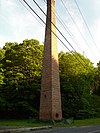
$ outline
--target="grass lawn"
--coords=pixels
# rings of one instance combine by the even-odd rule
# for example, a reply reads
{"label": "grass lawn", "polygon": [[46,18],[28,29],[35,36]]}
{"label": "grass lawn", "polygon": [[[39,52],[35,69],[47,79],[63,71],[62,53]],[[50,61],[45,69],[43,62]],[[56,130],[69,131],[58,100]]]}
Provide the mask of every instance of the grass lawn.
{"label": "grass lawn", "polygon": [[100,118],[93,118],[95,119],[91,119],[79,120],[74,120],[74,123],[71,125],[78,126],[83,126],[96,125],[100,125]]}
{"label": "grass lawn", "polygon": [[[43,126],[50,125],[50,123],[48,123],[44,122],[46,123],[33,121],[25,120],[0,120],[0,126],[23,126],[32,127]],[[100,125],[100,118],[93,118],[95,119],[91,119],[79,120],[73,120],[75,121],[71,124],[66,123],[62,124],[55,123],[54,127],[55,126],[85,126],[96,125]]]}
{"label": "grass lawn", "polygon": [[35,127],[42,126],[51,125],[47,123],[33,121],[25,120],[0,120],[0,126],[20,126],[31,127]]}

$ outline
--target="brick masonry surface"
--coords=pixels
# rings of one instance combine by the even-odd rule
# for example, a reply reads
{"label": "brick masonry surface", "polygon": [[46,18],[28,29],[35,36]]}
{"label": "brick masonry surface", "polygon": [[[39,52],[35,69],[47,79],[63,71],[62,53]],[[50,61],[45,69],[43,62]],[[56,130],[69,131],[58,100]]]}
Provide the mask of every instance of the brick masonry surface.
{"label": "brick masonry surface", "polygon": [[61,120],[62,118],[61,100],[60,88],[59,75],[58,55],[57,43],[57,39],[54,34],[56,34],[56,29],[54,25],[56,25],[56,20],[54,12],[55,12],[55,0],[47,0],[47,16],[48,16],[46,20],[45,38],[44,49],[43,69],[42,72],[41,89],[40,106],[40,116],[39,116],[41,120]]}

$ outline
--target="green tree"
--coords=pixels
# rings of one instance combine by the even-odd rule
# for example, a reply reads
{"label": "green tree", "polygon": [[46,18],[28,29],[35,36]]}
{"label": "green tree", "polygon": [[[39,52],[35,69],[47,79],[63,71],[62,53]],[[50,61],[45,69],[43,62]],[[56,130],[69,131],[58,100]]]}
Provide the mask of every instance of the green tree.
{"label": "green tree", "polygon": [[[4,79],[5,77],[4,76],[3,65],[2,61],[5,56],[5,49],[4,51],[1,47],[0,49],[0,110],[3,109],[6,103],[4,95],[2,89],[3,91]],[[1,111],[0,113],[1,115]]]}
{"label": "green tree", "polygon": [[100,97],[100,62],[98,63],[97,64],[97,68],[95,69],[95,73],[94,78],[91,85],[93,94],[99,95]]}
{"label": "green tree", "polygon": [[[39,106],[40,97],[41,75],[42,66],[43,52],[43,45],[40,45],[39,41],[34,39],[29,40],[27,39],[20,44],[16,43],[7,42],[3,48],[4,49],[0,49],[0,115],[1,113],[0,118],[21,118],[36,117],[38,116]],[[97,68],[94,68],[93,65],[89,59],[78,53],[74,52],[68,53],[60,52],[59,55],[60,80],[61,88],[62,101],[63,117],[67,118],[72,116],[77,119],[87,118],[96,116],[100,117],[100,109],[99,105],[100,103],[99,96],[93,95],[95,94],[99,94],[99,89],[100,67],[99,63]]]}
{"label": "green tree", "polygon": [[72,116],[76,118],[78,117],[77,115],[79,111],[80,110],[85,108],[86,104],[88,104],[87,99],[84,98],[85,95],[88,94],[90,95],[90,85],[92,78],[92,73],[94,70],[93,64],[91,63],[89,59],[85,58],[84,56],[80,54],[75,52],[70,53],[66,53],[62,52],[59,54],[59,58],[60,76],[61,86],[62,98],[63,116],[66,117],[72,117]]}
{"label": "green tree", "polygon": [[3,69],[2,66],[3,68],[2,60],[4,57],[5,50],[4,52],[4,50],[0,48],[0,85],[4,83],[3,81],[4,77],[3,73]]}
{"label": "green tree", "polygon": [[6,103],[5,112],[3,108],[4,117],[4,115],[8,117],[25,117],[34,116],[38,114],[39,105],[40,85],[41,73],[42,65],[42,61],[43,55],[42,57],[43,49],[43,45],[40,45],[38,40],[32,39],[30,40],[24,40],[23,43],[19,44],[15,43],[6,43],[5,48],[4,46],[5,52],[5,57],[3,60],[3,66],[5,78],[5,85],[2,87],[4,87],[3,92],[5,95]]}

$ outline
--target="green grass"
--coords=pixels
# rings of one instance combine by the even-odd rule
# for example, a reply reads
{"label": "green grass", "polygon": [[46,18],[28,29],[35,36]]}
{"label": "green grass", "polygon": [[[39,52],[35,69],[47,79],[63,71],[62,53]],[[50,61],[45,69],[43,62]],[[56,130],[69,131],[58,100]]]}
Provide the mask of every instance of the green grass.
{"label": "green grass", "polygon": [[75,120],[74,123],[75,126],[83,126],[96,125],[100,125],[100,118],[95,118],[93,119],[78,120]]}
{"label": "green grass", "polygon": [[79,120],[74,120],[74,122],[70,124],[66,123],[62,125],[64,126],[88,126],[95,125],[93,126],[98,125],[100,125],[100,118],[93,118],[95,119],[91,119]]}
{"label": "green grass", "polygon": [[[33,121],[34,122],[27,120],[0,120],[0,126],[21,126],[32,127],[43,126],[50,125],[50,123],[46,123]],[[100,125],[100,118],[93,118],[95,119],[91,119],[79,120],[74,120],[74,123],[70,124],[66,123],[63,124],[55,123],[54,126],[61,126],[61,127],[65,126],[63,127],[68,126],[85,126],[96,125]]]}
{"label": "green grass", "polygon": [[0,120],[0,126],[20,126],[33,127],[43,126],[50,125],[48,123],[38,122],[34,122],[27,120]]}

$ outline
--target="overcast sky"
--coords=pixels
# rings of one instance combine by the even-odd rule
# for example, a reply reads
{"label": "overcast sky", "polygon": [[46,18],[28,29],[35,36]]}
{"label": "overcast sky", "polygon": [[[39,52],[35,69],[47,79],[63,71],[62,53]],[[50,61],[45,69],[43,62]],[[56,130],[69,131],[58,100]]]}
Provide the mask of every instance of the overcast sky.
{"label": "overcast sky", "polygon": [[[56,6],[57,20],[57,26],[66,38],[72,45],[76,51],[81,53],[82,54],[83,54],[93,62],[96,63],[99,61],[100,53],[100,4],[100,0],[76,0],[77,3],[79,7],[80,8],[86,22],[93,37],[93,40],[91,37],[82,18],[76,5],[74,0],[62,0],[64,1],[64,5],[62,4],[61,0],[56,0]],[[5,42],[16,42],[20,43],[21,42],[25,39],[29,39],[33,38],[38,39],[41,43],[44,42],[44,39],[45,25],[40,22],[39,19],[37,21],[37,17],[32,15],[20,2],[20,1],[24,2],[22,1],[24,0],[0,0],[0,47],[4,47]],[[44,21],[45,21],[45,16],[39,10],[33,2],[32,0],[26,0]],[[42,9],[46,12],[46,5],[44,1],[45,0],[36,0],[36,2],[40,5]],[[68,51],[64,46],[62,47],[58,40],[58,45],[59,51],[63,50],[63,52]],[[71,50],[73,50],[63,38],[59,33],[57,33],[58,35],[63,41],[67,47]],[[71,15],[72,16],[73,20],[71,18],[68,13],[67,9]],[[66,31],[67,29],[70,33],[70,36]],[[62,27],[66,24],[66,28]],[[58,17],[61,21],[59,23]],[[73,21],[74,20],[75,24],[74,25]],[[72,37],[73,38],[75,39],[73,41]],[[63,25],[61,23],[62,20]],[[64,7],[65,4],[66,8]],[[75,26],[76,23],[77,27]],[[93,41],[94,38],[94,43]]]}

